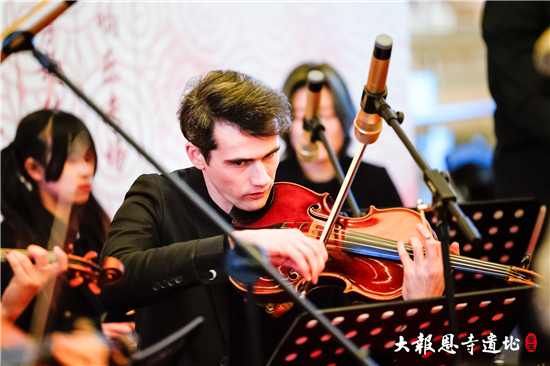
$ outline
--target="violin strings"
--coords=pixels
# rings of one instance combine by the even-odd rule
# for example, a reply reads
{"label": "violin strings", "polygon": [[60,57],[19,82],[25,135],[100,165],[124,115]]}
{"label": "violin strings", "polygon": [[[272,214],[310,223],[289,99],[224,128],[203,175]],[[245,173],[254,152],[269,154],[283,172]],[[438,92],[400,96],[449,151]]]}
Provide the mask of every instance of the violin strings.
{"label": "violin strings", "polygon": [[[450,254],[451,263],[457,265],[461,265],[462,268],[458,267],[457,269],[474,270],[484,269],[489,274],[501,274],[504,276],[510,276],[515,275],[516,277],[520,276],[525,277],[512,269],[511,266],[470,258]],[[371,239],[369,243],[381,245],[386,249],[393,249],[397,241],[393,241],[389,239],[381,238],[349,230],[350,231],[345,232],[346,238],[348,237],[356,239]],[[412,253],[412,247],[406,243],[405,245],[406,250],[410,253]],[[353,243],[356,244],[361,245],[361,243]]]}
{"label": "violin strings", "polygon": [[[5,254],[6,251],[16,251],[26,256],[28,254],[26,249],[5,248],[4,248],[1,249],[0,260],[2,262],[6,262],[7,260]],[[48,260],[50,263],[56,261],[57,259],[54,252],[48,252],[47,255]]]}
{"label": "violin strings", "polygon": [[[487,274],[504,277],[513,277],[517,279],[529,279],[526,275],[516,270],[511,266],[489,262],[468,257],[463,257],[458,255],[450,254],[451,263],[458,269],[469,270],[475,272],[483,271]],[[396,247],[397,241],[378,237],[350,230],[341,230],[338,234],[343,234],[346,239],[355,239],[360,241],[358,242],[333,238],[332,239],[343,244],[348,244],[362,246],[369,244],[375,246],[371,249],[377,249],[386,252],[396,253]],[[405,248],[409,254],[414,254],[412,248],[409,244],[405,243]],[[320,229],[313,229],[318,233],[322,231],[323,225],[318,225]]]}
{"label": "violin strings", "polygon": [[[468,270],[476,272],[484,271],[485,274],[498,275],[505,277],[509,277],[513,276],[517,278],[521,276],[520,274],[511,270],[510,266],[499,264],[495,264],[481,260],[461,258],[462,257],[451,254],[451,264],[457,269]],[[367,244],[377,245],[377,249],[387,252],[389,251],[393,253],[396,251],[395,246],[387,243],[375,240],[376,241],[368,241]],[[362,242],[353,242],[355,241],[337,239],[333,238],[333,240],[340,241],[345,244],[352,244],[360,246],[365,244]],[[405,248],[409,254],[414,254],[412,248],[409,244],[405,244]],[[346,238],[350,237],[354,238],[348,234]]]}

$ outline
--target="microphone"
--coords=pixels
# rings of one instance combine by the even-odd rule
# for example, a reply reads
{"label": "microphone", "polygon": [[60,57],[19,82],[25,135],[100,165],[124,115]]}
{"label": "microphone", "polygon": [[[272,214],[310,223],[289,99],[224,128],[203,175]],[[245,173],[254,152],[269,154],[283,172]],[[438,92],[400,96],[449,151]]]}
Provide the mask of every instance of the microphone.
{"label": "microphone", "polygon": [[32,39],[37,33],[55,20],[59,15],[77,1],[49,2],[44,1],[36,6],[33,11],[15,22],[14,24],[2,32],[2,49],[0,59],[2,63],[11,53],[23,50],[28,50],[32,49]]}
{"label": "microphone", "polygon": [[307,99],[304,117],[303,120],[303,133],[298,142],[296,148],[298,161],[307,162],[314,162],[317,158],[319,147],[318,141],[312,142],[311,135],[311,120],[319,115],[319,111],[321,94],[320,92],[323,86],[324,80],[324,75],[321,71],[313,70],[308,73],[307,88]]}
{"label": "microphone", "polygon": [[550,28],[547,28],[542,34],[535,43],[533,51],[533,60],[535,68],[539,74],[545,77],[550,77]]}
{"label": "microphone", "polygon": [[374,98],[368,94],[373,94],[382,95],[386,90],[386,81],[393,42],[392,37],[381,33],[376,39],[367,83],[364,89],[361,104],[361,109],[358,113],[354,121],[355,129],[355,135],[358,141],[365,145],[376,142],[382,129],[382,119],[377,113],[373,104]]}

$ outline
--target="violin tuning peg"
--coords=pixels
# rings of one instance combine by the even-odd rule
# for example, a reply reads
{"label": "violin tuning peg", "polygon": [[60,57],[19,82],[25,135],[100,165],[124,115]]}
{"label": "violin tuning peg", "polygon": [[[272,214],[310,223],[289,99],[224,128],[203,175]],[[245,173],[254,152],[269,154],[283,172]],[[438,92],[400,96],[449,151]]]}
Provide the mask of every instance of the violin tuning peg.
{"label": "violin tuning peg", "polygon": [[69,282],[72,287],[76,287],[83,283],[84,279],[84,278],[79,275],[77,275],[69,281]]}
{"label": "violin tuning peg", "polygon": [[84,255],[85,260],[86,259],[92,259],[98,257],[98,256],[97,252],[93,251],[90,251],[88,252]]}
{"label": "violin tuning peg", "polygon": [[92,293],[96,294],[94,295],[99,295],[101,293],[101,289],[98,287],[96,283],[92,282],[91,281],[88,285],[88,286]]}

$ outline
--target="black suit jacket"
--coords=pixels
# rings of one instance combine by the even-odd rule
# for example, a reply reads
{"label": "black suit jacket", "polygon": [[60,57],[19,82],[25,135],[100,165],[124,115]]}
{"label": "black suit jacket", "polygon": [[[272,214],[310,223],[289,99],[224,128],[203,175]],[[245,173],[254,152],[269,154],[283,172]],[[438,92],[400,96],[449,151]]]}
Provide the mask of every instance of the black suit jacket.
{"label": "black suit jacket", "polygon": [[[205,321],[189,339],[174,364],[181,365],[227,365],[229,361],[229,331],[230,327],[229,298],[230,283],[224,265],[224,254],[228,246],[226,238],[218,228],[161,174],[140,175],[126,195],[125,200],[113,219],[102,255],[118,258],[125,265],[125,273],[121,280],[115,284],[103,287],[101,301],[107,309],[118,312],[136,309],[136,330],[139,335],[139,349],[144,349],[161,340],[180,329],[198,316],[203,316]],[[225,219],[230,223],[230,217],[219,208],[209,197],[202,173],[194,167],[170,173],[184,180]]]}

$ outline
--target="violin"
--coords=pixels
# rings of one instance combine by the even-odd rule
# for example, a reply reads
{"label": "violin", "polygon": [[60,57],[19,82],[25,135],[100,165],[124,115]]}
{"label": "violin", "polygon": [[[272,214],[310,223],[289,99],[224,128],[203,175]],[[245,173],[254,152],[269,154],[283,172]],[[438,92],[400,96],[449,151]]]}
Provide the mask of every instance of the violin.
{"label": "violin", "polygon": [[[90,259],[97,257],[97,252],[90,251],[83,257],[78,256],[71,254],[67,254],[68,260],[68,269],[66,275],[69,280],[69,284],[74,288],[86,282],[89,288],[94,294],[99,295],[101,291],[100,287],[104,284],[112,283],[119,279],[124,274],[124,266],[119,260],[113,257],[106,257],[101,267]],[[23,249],[1,248],[0,258],[0,262],[6,262],[5,251],[17,251],[27,256],[27,250]],[[48,251],[48,258],[49,264],[58,260],[54,252]]]}
{"label": "violin", "polygon": [[[323,278],[338,278],[344,285],[344,293],[353,292],[374,300],[389,300],[401,297],[403,284],[403,270],[397,250],[397,242],[401,240],[407,243],[410,238],[419,235],[415,228],[416,223],[423,223],[419,212],[405,208],[377,209],[372,205],[369,212],[365,217],[353,218],[339,216],[326,244],[329,258],[319,279],[320,284]],[[276,183],[273,188],[274,194],[272,205],[265,215],[255,222],[241,222],[234,219],[232,225],[238,230],[266,228],[275,228],[279,229],[294,228],[298,229],[308,236],[319,239],[331,211],[332,201],[327,193],[319,194],[293,183]],[[523,268],[484,261],[459,255],[450,254],[451,267],[455,269],[499,277],[511,282],[530,285],[535,285],[533,279],[539,275]],[[265,305],[268,313],[275,311],[274,304],[284,303],[284,291],[280,285],[272,279],[261,277],[252,287],[253,292],[257,295],[259,304]],[[278,270],[298,292],[306,282],[304,277],[298,272],[291,268],[280,266]],[[231,278],[229,279],[238,290],[245,292],[247,286]],[[406,251],[413,257],[413,250],[409,244],[405,244]]]}

